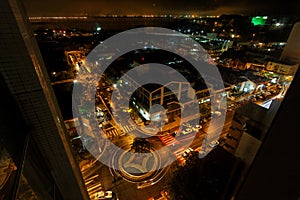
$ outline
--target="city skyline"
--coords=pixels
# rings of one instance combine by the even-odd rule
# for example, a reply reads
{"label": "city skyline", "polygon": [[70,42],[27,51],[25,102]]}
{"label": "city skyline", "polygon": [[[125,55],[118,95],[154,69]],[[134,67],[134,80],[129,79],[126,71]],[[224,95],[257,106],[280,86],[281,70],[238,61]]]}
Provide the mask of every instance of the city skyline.
{"label": "city skyline", "polygon": [[[294,2],[285,7],[282,3],[266,1],[233,0],[229,3],[224,0],[180,1],[141,0],[137,3],[127,1],[89,0],[85,1],[69,0],[47,2],[4,0],[0,2],[1,44],[0,91],[3,97],[0,101],[1,112],[0,163],[0,199],[33,199],[120,200],[145,199],[149,200],[248,199],[299,199],[299,173],[300,165],[294,160],[299,154],[298,118],[293,117],[299,113],[299,95],[295,95],[300,84],[299,67],[300,48],[299,44],[300,28],[300,17],[291,17],[300,4]],[[275,16],[270,13],[284,14],[288,15]]]}
{"label": "city skyline", "polygon": [[213,0],[197,1],[193,0],[188,2],[176,0],[178,1],[164,0],[165,1],[150,0],[143,0],[138,3],[131,1],[123,1],[119,0],[111,1],[102,1],[90,0],[86,1],[72,0],[66,0],[60,1],[56,0],[50,1],[42,1],[32,0],[34,1],[25,0],[24,3],[25,8],[29,16],[54,16],[58,15],[63,16],[97,15],[161,15],[165,14],[169,15],[213,15],[230,14],[259,15],[263,14],[268,15],[296,15],[300,7],[300,2],[276,2],[269,0],[263,2],[256,0],[244,0],[240,1],[234,0],[229,2],[224,0]]}

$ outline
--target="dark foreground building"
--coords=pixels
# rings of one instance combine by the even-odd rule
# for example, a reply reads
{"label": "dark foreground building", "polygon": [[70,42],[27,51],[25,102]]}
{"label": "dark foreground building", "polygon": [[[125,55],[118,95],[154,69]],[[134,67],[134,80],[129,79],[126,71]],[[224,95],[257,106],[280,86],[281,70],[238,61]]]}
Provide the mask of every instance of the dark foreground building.
{"label": "dark foreground building", "polygon": [[0,53],[0,129],[0,162],[0,199],[41,199],[45,200],[49,199],[89,199],[84,184],[78,165],[68,141],[65,126],[46,72],[43,61],[31,29],[30,30],[28,19],[20,2],[16,0],[4,0],[0,2],[0,44],[1,48]]}

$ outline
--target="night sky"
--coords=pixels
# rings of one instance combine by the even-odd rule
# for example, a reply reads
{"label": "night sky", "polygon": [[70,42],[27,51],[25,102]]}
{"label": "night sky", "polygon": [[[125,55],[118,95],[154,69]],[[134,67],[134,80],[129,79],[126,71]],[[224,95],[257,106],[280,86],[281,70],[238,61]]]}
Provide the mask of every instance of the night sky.
{"label": "night sky", "polygon": [[77,16],[86,13],[90,15],[100,15],[113,14],[120,15],[135,14],[139,15],[144,14],[184,14],[207,15],[234,14],[264,14],[287,15],[299,15],[300,7],[300,0],[285,1],[269,0],[160,0],[138,0],[134,1],[124,0],[52,0],[48,1],[40,0],[24,0],[25,7],[29,16]]}

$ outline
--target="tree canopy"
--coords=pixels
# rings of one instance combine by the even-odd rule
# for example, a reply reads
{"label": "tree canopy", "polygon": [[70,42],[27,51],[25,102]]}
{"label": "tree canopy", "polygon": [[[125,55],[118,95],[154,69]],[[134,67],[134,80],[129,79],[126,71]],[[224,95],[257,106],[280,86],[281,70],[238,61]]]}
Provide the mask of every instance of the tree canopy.
{"label": "tree canopy", "polygon": [[213,150],[205,157],[201,159],[196,154],[192,154],[187,158],[186,165],[180,167],[174,172],[172,177],[168,183],[168,187],[170,195],[174,200],[199,200],[224,199],[225,193],[229,191],[225,191],[228,185],[231,181],[232,174],[234,171],[234,167],[236,163],[237,159],[232,155],[226,151],[222,147],[218,147]]}

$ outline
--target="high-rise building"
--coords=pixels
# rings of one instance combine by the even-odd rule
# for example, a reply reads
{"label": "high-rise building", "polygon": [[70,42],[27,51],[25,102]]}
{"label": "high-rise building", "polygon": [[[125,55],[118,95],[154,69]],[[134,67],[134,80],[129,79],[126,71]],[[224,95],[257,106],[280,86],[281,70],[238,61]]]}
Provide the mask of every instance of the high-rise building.
{"label": "high-rise building", "polygon": [[23,196],[28,194],[24,191],[30,188],[32,199],[89,199],[78,164],[70,145],[64,122],[55,98],[45,67],[27,17],[22,4],[17,0],[2,0],[0,3],[0,44],[1,48],[0,53],[0,127],[1,131],[0,142],[0,173],[1,177],[0,182],[0,199],[30,199]]}
{"label": "high-rise building", "polygon": [[[237,200],[264,199],[299,199],[300,195],[299,188],[299,173],[300,165],[298,157],[300,153],[299,142],[300,138],[298,133],[299,131],[299,120],[298,116],[300,111],[300,98],[299,94],[300,80],[300,72],[298,68],[288,90],[287,90],[284,98],[280,104],[277,112],[271,114],[267,120],[272,120],[267,123],[270,123],[260,147],[254,157],[248,172],[243,178],[244,180],[236,197]],[[295,24],[287,42],[287,44],[281,56],[282,61],[298,64],[300,63],[300,24],[299,22]],[[247,159],[251,158],[250,152],[254,149],[253,144],[249,150],[245,148],[250,156]],[[254,137],[250,140],[254,141]]]}
{"label": "high-rise building", "polygon": [[299,64],[300,62],[300,36],[299,38],[300,32],[300,22],[299,22],[294,25],[292,30],[290,34],[287,42],[285,48],[284,48],[280,58],[281,60],[290,62],[294,64]]}

